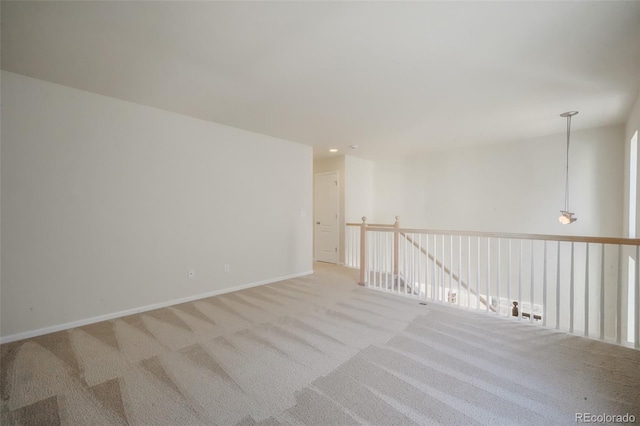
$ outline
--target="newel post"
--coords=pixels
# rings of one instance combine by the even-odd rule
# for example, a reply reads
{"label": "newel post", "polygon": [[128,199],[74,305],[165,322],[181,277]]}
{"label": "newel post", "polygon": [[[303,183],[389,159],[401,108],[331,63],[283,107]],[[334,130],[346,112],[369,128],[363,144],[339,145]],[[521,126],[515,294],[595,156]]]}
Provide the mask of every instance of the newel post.
{"label": "newel post", "polygon": [[398,230],[400,226],[399,220],[399,216],[396,216],[394,226],[395,230],[394,231],[394,242],[393,251],[394,255],[393,262],[393,270],[394,278],[398,278],[398,260],[399,256],[398,252],[399,244],[399,232]]}
{"label": "newel post", "polygon": [[367,226],[366,222],[367,218],[363,216],[362,219],[362,223],[360,226],[360,276],[359,285],[366,285],[365,276],[365,270],[366,248],[366,230]]}

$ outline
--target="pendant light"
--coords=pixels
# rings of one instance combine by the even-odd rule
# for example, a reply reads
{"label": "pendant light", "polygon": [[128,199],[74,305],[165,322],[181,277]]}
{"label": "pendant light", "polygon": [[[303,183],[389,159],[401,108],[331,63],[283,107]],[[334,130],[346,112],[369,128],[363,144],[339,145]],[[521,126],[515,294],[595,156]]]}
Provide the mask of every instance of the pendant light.
{"label": "pendant light", "polygon": [[561,210],[561,215],[559,218],[559,222],[564,225],[573,223],[578,219],[572,216],[575,214],[569,211],[569,151],[570,135],[571,121],[572,117],[578,114],[578,111],[570,111],[563,113],[559,115],[567,119],[567,132],[566,153],[567,151],[566,160],[566,168],[565,191],[565,203],[564,210]]}

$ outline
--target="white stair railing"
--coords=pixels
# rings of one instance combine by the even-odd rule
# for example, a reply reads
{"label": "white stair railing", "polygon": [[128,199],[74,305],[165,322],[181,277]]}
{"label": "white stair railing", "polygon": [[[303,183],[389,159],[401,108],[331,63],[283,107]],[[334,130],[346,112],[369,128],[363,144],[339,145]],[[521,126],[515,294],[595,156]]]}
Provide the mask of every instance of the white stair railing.
{"label": "white stair railing", "polygon": [[515,318],[589,337],[640,348],[640,239],[450,231],[400,228],[398,217],[393,225],[362,223],[347,223],[347,265],[360,268],[360,283],[374,289],[400,294],[418,299],[482,311],[492,315]]}

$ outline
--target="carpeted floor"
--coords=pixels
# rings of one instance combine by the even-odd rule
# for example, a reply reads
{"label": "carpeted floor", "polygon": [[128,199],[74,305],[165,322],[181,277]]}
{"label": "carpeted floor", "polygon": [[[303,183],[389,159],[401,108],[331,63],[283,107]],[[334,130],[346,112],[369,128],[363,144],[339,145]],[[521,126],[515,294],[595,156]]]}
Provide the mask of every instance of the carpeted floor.
{"label": "carpeted floor", "polygon": [[318,263],[314,275],[108,321],[1,346],[1,424],[78,425],[246,425],[299,424],[322,425],[365,424],[388,425],[411,424],[575,424],[575,413],[634,414],[640,422],[640,352],[634,350],[552,331],[534,325],[433,304],[425,306],[413,301],[356,286],[357,271]]}

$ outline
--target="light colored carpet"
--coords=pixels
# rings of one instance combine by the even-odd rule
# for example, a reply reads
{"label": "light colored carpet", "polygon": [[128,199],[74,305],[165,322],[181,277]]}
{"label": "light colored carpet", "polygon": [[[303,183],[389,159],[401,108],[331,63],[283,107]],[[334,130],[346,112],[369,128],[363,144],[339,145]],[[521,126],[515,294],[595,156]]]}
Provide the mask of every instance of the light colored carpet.
{"label": "light colored carpet", "polygon": [[78,425],[252,425],[299,424],[322,425],[365,424],[388,425],[413,424],[575,424],[575,412],[618,414],[630,413],[640,418],[640,351],[551,331],[538,326],[433,304],[422,306],[415,301],[356,286],[357,271],[318,263],[313,275],[65,331],[1,346],[1,424]]}

